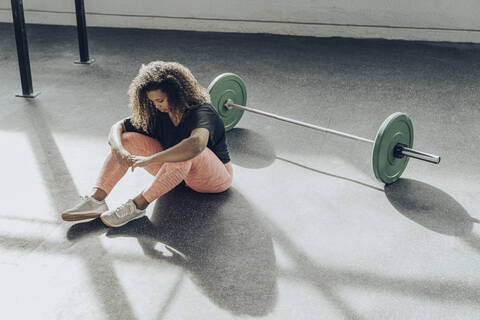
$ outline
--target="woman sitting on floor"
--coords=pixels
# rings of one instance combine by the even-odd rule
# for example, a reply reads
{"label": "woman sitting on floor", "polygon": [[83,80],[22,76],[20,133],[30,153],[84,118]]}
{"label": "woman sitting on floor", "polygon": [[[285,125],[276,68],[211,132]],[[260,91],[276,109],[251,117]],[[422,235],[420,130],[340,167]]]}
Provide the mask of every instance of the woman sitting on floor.
{"label": "woman sitting on floor", "polygon": [[[224,123],[210,104],[210,98],[206,89],[200,85],[189,70],[181,64],[174,62],[155,61],[141,67],[138,74],[131,84],[129,90],[131,116],[114,124],[111,129],[108,140],[112,152],[108,155],[95,185],[89,195],[83,196],[81,201],[74,207],[65,211],[61,215],[64,220],[73,221],[100,217],[104,224],[111,227],[118,227],[145,215],[147,206],[152,202],[182,182],[195,191],[207,193],[216,193],[225,191],[232,183],[233,172],[227,148]],[[142,167],[154,176],[153,181],[139,194],[114,210],[109,210],[104,200],[130,167],[132,171],[137,167]]]}

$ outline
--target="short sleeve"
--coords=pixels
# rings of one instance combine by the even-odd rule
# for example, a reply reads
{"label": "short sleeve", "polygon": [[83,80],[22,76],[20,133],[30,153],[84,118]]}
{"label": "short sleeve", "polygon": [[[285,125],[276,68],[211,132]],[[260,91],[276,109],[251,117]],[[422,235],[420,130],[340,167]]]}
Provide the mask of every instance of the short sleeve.
{"label": "short sleeve", "polygon": [[123,123],[124,123],[125,128],[127,132],[136,132],[145,135],[150,136],[141,128],[137,128],[132,124],[131,119],[132,118],[126,118]]}
{"label": "short sleeve", "polygon": [[196,108],[189,110],[188,115],[185,120],[185,132],[187,136],[190,135],[193,130],[197,128],[205,128],[209,130],[209,140],[207,146],[223,163],[228,163],[230,159],[226,143],[226,135],[223,121],[212,106],[208,104],[205,104]]}
{"label": "short sleeve", "polygon": [[203,128],[208,129],[210,134],[210,138],[215,137],[215,133],[216,119],[217,116],[215,111],[207,105],[200,106],[201,107],[191,110],[187,121],[186,122],[186,127],[188,128],[189,134],[195,129],[199,128]]}

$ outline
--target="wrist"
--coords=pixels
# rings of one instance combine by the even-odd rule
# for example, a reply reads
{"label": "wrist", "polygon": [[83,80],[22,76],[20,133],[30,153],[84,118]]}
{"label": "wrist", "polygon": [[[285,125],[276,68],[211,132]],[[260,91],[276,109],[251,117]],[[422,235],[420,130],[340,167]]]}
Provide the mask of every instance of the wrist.
{"label": "wrist", "polygon": [[161,153],[156,153],[158,154],[154,154],[150,156],[151,161],[154,162],[162,162],[161,155]]}
{"label": "wrist", "polygon": [[128,155],[129,153],[123,146],[116,144],[112,143],[111,145],[111,149],[119,153],[124,155]]}

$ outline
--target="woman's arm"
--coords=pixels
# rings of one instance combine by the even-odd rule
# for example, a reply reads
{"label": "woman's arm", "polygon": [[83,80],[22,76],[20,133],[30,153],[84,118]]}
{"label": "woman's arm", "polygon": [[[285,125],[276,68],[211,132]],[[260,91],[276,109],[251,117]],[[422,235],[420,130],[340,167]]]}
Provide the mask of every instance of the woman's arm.
{"label": "woman's arm", "polygon": [[135,167],[142,167],[155,162],[181,162],[189,160],[195,157],[205,149],[208,143],[209,135],[209,130],[204,128],[197,128],[192,131],[190,136],[168,149],[148,157],[134,156],[133,159],[132,172]]}
{"label": "woman's arm", "polygon": [[110,130],[108,138],[108,142],[111,147],[111,148],[120,149],[124,149],[121,143],[121,134],[125,131],[124,120],[121,120],[112,125],[112,126]]}
{"label": "woman's arm", "polygon": [[111,128],[109,134],[108,138],[108,142],[111,147],[113,155],[117,161],[126,166],[132,166],[133,162],[131,155],[123,146],[121,140],[122,133],[126,131],[124,123],[124,119],[114,124]]}
{"label": "woman's arm", "polygon": [[179,143],[166,150],[156,154],[152,156],[155,162],[180,162],[189,160],[195,157],[199,154],[206,148],[208,141],[209,137],[209,133],[208,129],[202,128],[197,128],[192,131],[190,136]]}

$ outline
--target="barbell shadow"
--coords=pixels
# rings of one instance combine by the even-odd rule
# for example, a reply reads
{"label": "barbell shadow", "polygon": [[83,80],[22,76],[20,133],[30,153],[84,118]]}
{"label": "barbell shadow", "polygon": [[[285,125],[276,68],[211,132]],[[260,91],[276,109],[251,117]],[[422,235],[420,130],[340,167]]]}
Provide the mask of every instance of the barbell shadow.
{"label": "barbell shadow", "polygon": [[385,185],[385,193],[388,199],[397,211],[414,222],[432,231],[445,235],[468,239],[470,243],[475,243],[476,248],[480,248],[480,239],[472,234],[473,228],[473,223],[479,223],[479,220],[470,216],[463,206],[447,193],[426,183],[411,179],[401,178],[393,184]]}
{"label": "barbell shadow", "polygon": [[351,182],[357,184],[379,191],[384,192],[384,190],[378,187],[373,186],[366,183],[349,178],[338,175],[337,175],[323,171],[303,165],[293,161],[280,157],[276,157],[276,159],[280,160],[305,169],[314,172],[336,178]]}
{"label": "barbell shadow", "polygon": [[393,184],[385,185],[384,189],[360,181],[323,171],[277,156],[271,144],[261,135],[251,130],[240,128],[235,128],[228,132],[229,149],[232,155],[232,161],[239,166],[250,168],[260,168],[268,166],[276,160],[283,161],[310,171],[358,184],[385,193],[388,199],[396,210],[404,216],[430,230],[447,235],[460,237],[480,253],[480,239],[472,234],[473,223],[479,223],[480,221],[470,216],[464,208],[452,197],[443,191],[425,183],[410,179],[401,178]]}
{"label": "barbell shadow", "polygon": [[[235,315],[264,316],[273,310],[277,297],[277,273],[276,262],[271,235],[257,216],[254,209],[238,191],[233,188],[218,194],[205,194],[194,192],[182,184],[157,200],[154,206],[151,219],[146,217],[133,221],[123,227],[107,230],[107,236],[112,237],[122,236],[136,237],[146,256],[156,259],[165,260],[182,267],[190,273],[193,281],[212,302]],[[90,222],[93,233],[97,233],[100,227],[95,222]]]}
{"label": "barbell shadow", "polygon": [[233,163],[242,167],[255,169],[267,167],[272,164],[275,160],[279,160],[319,174],[325,175],[351,182],[379,191],[384,192],[384,190],[378,187],[359,181],[353,179],[330,173],[313,168],[276,155],[272,145],[261,135],[252,130],[241,128],[235,128],[228,132],[227,133],[227,141],[232,160]]}
{"label": "barbell shadow", "polygon": [[261,135],[252,130],[241,128],[234,128],[226,133],[227,135],[227,141],[228,149],[231,155],[232,161],[235,164],[245,168],[258,169],[267,167],[273,163],[276,158],[275,152],[271,144]]}

